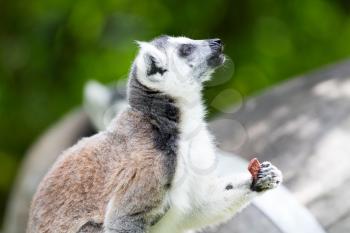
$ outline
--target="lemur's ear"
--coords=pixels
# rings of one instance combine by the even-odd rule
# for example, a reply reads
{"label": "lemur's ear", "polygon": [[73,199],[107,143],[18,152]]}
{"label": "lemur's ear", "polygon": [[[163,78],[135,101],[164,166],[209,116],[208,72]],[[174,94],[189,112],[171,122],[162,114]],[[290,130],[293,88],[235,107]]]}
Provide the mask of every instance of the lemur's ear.
{"label": "lemur's ear", "polygon": [[161,77],[166,71],[167,73],[166,64],[166,58],[165,54],[153,45],[147,42],[144,42],[136,41],[140,48],[140,52],[138,57],[137,66],[145,75],[151,77],[152,75],[152,79],[156,79],[155,76]]}

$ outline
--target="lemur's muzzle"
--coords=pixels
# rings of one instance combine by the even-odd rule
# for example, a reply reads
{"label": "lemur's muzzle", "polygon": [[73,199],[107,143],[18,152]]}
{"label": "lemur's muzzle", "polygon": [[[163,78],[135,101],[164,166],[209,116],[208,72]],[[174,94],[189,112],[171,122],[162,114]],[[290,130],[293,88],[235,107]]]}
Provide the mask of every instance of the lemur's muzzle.
{"label": "lemur's muzzle", "polygon": [[223,54],[223,44],[221,40],[219,39],[210,39],[208,40],[209,46],[212,52],[208,58],[207,62],[210,67],[217,67],[223,64],[225,60],[225,56]]}

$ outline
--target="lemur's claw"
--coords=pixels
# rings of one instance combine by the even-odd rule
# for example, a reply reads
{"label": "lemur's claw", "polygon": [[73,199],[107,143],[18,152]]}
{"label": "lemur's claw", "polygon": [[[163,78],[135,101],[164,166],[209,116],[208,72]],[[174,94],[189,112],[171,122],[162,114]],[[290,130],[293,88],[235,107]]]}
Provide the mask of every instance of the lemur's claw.
{"label": "lemur's claw", "polygon": [[257,179],[253,179],[253,181],[251,187],[252,190],[257,192],[261,192],[269,190],[277,187],[281,184],[283,179],[281,171],[269,162],[263,162],[259,171],[257,175]]}

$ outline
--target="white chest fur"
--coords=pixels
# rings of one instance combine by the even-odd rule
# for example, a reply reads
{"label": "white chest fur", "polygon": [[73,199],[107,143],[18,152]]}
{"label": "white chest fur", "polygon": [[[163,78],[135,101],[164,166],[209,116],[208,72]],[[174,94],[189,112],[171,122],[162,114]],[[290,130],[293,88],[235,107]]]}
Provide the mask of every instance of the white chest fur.
{"label": "white chest fur", "polygon": [[160,232],[175,233],[184,232],[184,229],[189,229],[194,222],[198,221],[190,216],[196,216],[196,203],[201,203],[201,199],[205,198],[203,189],[214,174],[216,166],[215,146],[212,137],[208,131],[204,118],[204,109],[200,101],[196,104],[184,106],[181,112],[180,134],[179,145],[179,150],[177,158],[177,167],[172,187],[167,195],[167,201],[170,206],[170,208],[166,214],[151,230],[152,233],[162,233]]}

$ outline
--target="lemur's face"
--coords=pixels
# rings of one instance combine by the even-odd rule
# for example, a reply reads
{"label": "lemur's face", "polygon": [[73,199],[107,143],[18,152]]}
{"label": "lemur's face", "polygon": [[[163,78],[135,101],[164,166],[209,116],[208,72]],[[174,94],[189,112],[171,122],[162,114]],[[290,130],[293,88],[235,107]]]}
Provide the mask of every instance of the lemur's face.
{"label": "lemur's face", "polygon": [[196,91],[192,89],[201,89],[201,83],[210,79],[211,75],[215,69],[224,63],[225,59],[223,52],[223,45],[220,39],[194,40],[183,37],[176,37],[162,36],[150,42],[137,42],[140,46],[140,51],[134,64],[133,71],[141,82],[150,88],[162,91],[173,96],[182,95],[186,92]]}

